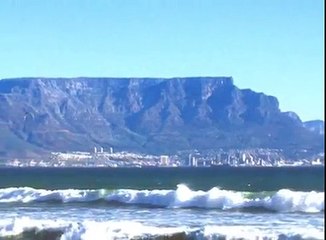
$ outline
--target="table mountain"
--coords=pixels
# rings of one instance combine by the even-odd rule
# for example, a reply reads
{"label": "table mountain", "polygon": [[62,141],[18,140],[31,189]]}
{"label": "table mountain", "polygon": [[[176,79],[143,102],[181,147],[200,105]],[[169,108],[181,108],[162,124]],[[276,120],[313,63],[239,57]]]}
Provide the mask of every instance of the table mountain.
{"label": "table mountain", "polygon": [[255,92],[249,89],[240,89],[235,86],[231,77],[192,77],[167,79],[149,78],[21,78],[0,80],[0,157],[32,157],[41,155],[50,151],[91,151],[95,145],[107,148],[112,147],[116,149],[152,153],[172,153],[178,150],[195,149],[234,148],[275,148],[282,149],[290,155],[294,151],[304,150],[313,153],[324,151],[324,137],[308,128],[294,112],[280,112],[278,100],[274,97]]}
{"label": "table mountain", "polygon": [[323,135],[324,135],[324,121],[318,120],[313,120],[311,121],[307,121],[303,123],[304,127],[305,127],[309,130],[318,134]]}

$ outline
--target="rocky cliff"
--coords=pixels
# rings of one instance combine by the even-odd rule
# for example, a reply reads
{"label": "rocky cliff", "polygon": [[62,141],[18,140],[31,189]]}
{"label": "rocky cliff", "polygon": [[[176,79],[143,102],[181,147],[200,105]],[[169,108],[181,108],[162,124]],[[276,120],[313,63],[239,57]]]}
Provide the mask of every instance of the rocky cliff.
{"label": "rocky cliff", "polygon": [[305,127],[309,130],[318,134],[323,135],[324,135],[324,121],[318,120],[311,120],[313,121],[308,121],[303,123],[304,127]]}
{"label": "rocky cliff", "polygon": [[154,153],[169,153],[177,150],[194,149],[234,148],[278,148],[290,153],[299,150],[315,152],[323,151],[324,137],[306,128],[297,115],[291,112],[281,112],[276,98],[247,89],[241,90],[234,85],[231,77],[195,77],[166,79],[96,78],[57,79],[37,78],[7,79],[0,80],[0,156],[36,156],[51,151],[71,151],[80,150],[89,151],[95,146],[101,146],[105,148],[114,147],[115,149]]}

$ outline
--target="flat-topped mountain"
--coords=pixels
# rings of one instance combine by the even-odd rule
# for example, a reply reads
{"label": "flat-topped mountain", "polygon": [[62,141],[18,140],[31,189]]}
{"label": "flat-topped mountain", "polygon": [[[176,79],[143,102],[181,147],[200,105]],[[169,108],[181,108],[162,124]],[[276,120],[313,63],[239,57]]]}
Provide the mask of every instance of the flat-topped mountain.
{"label": "flat-topped mountain", "polygon": [[313,132],[317,133],[321,135],[324,135],[324,121],[320,120],[314,120],[310,121],[307,121],[303,123],[306,128]]}
{"label": "flat-topped mountain", "polygon": [[78,150],[89,151],[95,146],[107,148],[112,147],[116,149],[152,153],[172,153],[178,150],[226,148],[250,148],[254,147],[283,149],[286,154],[303,150],[313,153],[324,151],[324,137],[308,128],[294,112],[280,112],[278,100],[274,97],[246,89],[236,88],[231,77],[192,77],[188,78],[156,79],[150,78],[27,78],[0,80],[0,156],[5,157],[23,156],[28,157],[36,156],[51,151],[74,151]]}

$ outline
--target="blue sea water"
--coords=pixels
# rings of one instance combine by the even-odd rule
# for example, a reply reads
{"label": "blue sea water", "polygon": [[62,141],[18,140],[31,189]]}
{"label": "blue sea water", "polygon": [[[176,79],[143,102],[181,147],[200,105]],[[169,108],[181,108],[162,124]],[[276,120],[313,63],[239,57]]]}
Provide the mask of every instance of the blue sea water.
{"label": "blue sea water", "polygon": [[175,168],[113,169],[108,168],[78,169],[74,168],[62,169],[34,168],[1,168],[0,173],[0,239],[56,239],[188,239],[324,239],[324,168]]}

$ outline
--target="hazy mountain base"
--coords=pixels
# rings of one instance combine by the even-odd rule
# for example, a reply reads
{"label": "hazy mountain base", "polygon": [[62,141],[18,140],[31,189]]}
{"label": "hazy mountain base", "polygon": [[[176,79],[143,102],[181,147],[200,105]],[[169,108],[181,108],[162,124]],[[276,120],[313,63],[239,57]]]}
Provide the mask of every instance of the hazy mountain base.
{"label": "hazy mountain base", "polygon": [[206,76],[196,78],[150,79],[114,79],[110,78],[46,79],[33,78],[0,80],[0,157],[28,157],[39,156],[50,151],[90,151],[94,146],[113,147],[117,150],[125,150],[149,153],[172,153],[178,150],[194,149],[241,148],[275,148],[284,150],[285,155],[296,158],[301,151],[306,155],[324,152],[324,135],[305,126],[295,113],[281,113],[277,98],[247,90],[241,90],[234,86],[232,78],[222,77],[210,78]]}

